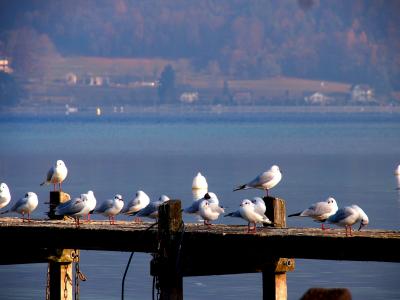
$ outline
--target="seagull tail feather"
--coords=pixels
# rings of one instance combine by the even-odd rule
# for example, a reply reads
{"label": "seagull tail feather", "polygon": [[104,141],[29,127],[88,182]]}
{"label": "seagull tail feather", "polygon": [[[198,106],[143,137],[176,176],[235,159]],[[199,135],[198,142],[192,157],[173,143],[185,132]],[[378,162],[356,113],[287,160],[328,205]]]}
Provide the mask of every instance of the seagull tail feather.
{"label": "seagull tail feather", "polygon": [[247,189],[248,188],[246,184],[245,184],[243,185],[242,185],[238,187],[233,190],[234,191],[245,189]]}
{"label": "seagull tail feather", "polygon": [[225,214],[224,217],[231,217],[235,214],[232,212],[231,213]]}
{"label": "seagull tail feather", "polygon": [[288,217],[299,216],[300,216],[301,212],[297,212],[299,213],[293,213],[295,214],[288,215]]}

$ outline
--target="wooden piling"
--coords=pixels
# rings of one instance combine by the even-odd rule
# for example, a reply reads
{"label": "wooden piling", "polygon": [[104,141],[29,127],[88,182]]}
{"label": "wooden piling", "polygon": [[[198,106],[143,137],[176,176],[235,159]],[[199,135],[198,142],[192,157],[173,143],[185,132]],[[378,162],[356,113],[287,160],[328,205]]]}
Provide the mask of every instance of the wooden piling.
{"label": "wooden piling", "polygon": [[[262,272],[263,290],[263,300],[287,300],[287,291],[286,272],[294,270],[294,259],[278,258],[272,262],[271,266],[266,267]],[[286,214],[285,201],[281,199],[272,197],[264,197],[263,199],[266,205],[266,215],[271,220],[273,227],[280,228],[286,228]]]}
{"label": "wooden piling", "polygon": [[156,258],[152,263],[152,276],[156,275],[158,279],[160,291],[160,300],[183,300],[183,286],[182,273],[180,267],[180,247],[181,237],[179,233],[183,228],[182,214],[181,209],[181,202],[178,200],[170,200],[159,207],[159,218],[158,222],[159,238],[160,245]]}
{"label": "wooden piling", "polygon": [[[52,257],[48,257],[48,271],[49,299],[54,300],[72,300],[73,290],[72,286],[73,284],[73,280],[72,263],[77,256],[74,250],[66,249],[57,249],[56,252],[61,253],[61,255],[55,259]],[[70,200],[69,194],[59,191],[50,191],[50,202],[48,215],[50,219],[62,219],[65,217],[55,215],[55,209],[59,204]]]}
{"label": "wooden piling", "polygon": [[63,203],[71,199],[69,194],[66,193],[61,191],[51,191],[50,193],[49,208],[48,217],[53,220],[61,220],[65,217],[61,216],[55,215],[55,208],[61,203]]}

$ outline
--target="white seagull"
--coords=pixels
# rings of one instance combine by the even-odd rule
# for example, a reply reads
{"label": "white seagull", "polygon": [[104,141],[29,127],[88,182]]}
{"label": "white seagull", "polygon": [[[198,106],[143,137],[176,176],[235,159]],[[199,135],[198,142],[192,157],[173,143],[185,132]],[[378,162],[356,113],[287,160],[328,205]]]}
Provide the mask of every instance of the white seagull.
{"label": "white seagull", "polygon": [[204,222],[204,225],[210,226],[211,225],[210,221],[214,221],[218,219],[219,215],[222,213],[224,213],[224,209],[217,204],[215,203],[210,202],[209,200],[204,200],[204,199],[200,202],[199,207],[199,215],[203,218]]}
{"label": "white seagull", "polygon": [[265,203],[263,199],[259,197],[256,197],[252,198],[251,202],[254,203],[255,207],[254,207],[256,212],[261,215],[264,215],[266,211],[266,207]]}
{"label": "white seagull", "polygon": [[90,190],[85,194],[81,194],[81,199],[85,200],[86,202],[87,208],[88,206],[89,211],[87,214],[87,221],[90,221],[90,215],[96,207],[97,201],[92,190]]}
{"label": "white seagull", "polygon": [[[230,213],[224,216],[239,217],[240,217],[248,221],[248,232],[256,232],[256,223],[270,224],[272,223],[264,213],[260,213],[261,211],[259,207],[256,207],[256,204],[249,200],[249,199],[245,199],[241,201],[240,207],[237,211]],[[253,227],[250,227],[251,224],[254,224]]]}
{"label": "white seagull", "polygon": [[346,235],[348,237],[348,230],[351,237],[352,233],[352,226],[358,222],[360,222],[359,231],[365,226],[369,224],[369,219],[365,212],[357,205],[352,205],[338,209],[336,213],[328,218],[327,221],[330,223],[335,224],[339,226],[345,227]]}
{"label": "white seagull", "polygon": [[115,218],[121,211],[124,205],[123,199],[121,195],[120,194],[116,194],[113,199],[109,199],[103,202],[103,203],[93,212],[102,214],[105,216],[109,218],[110,225],[114,225],[115,223]]}
{"label": "white seagull", "polygon": [[160,205],[170,200],[170,198],[169,197],[165,195],[161,195],[157,201],[150,202],[146,207],[137,212],[134,216],[138,218],[145,217],[156,219],[158,218],[158,209]]}
{"label": "white seagull", "polygon": [[0,209],[4,207],[9,204],[9,203],[11,199],[11,195],[8,187],[6,183],[1,183],[0,186]]}
{"label": "white seagull", "polygon": [[55,215],[70,216],[74,218],[77,226],[79,227],[79,218],[86,215],[90,212],[90,208],[87,204],[88,199],[86,197],[85,199],[79,198],[74,198],[58,205],[55,210]]}
{"label": "white seagull", "polygon": [[209,192],[205,194],[204,197],[194,201],[192,203],[189,207],[187,207],[183,210],[185,213],[192,214],[199,214],[199,207],[200,203],[204,200],[208,200],[210,204],[211,203],[219,205],[219,200],[215,193],[211,192]]}
{"label": "white seagull", "polygon": [[290,217],[295,216],[306,217],[310,217],[316,221],[321,223],[321,229],[325,231],[324,223],[329,217],[335,214],[338,210],[337,202],[336,201],[333,197],[330,197],[323,201],[315,203],[308,208],[300,212],[289,215],[287,216]]}
{"label": "white seagull", "polygon": [[[144,208],[150,203],[150,199],[148,195],[143,191],[140,190],[136,192],[135,198],[131,200],[123,211],[123,213],[129,215],[133,215],[139,211]],[[135,220],[139,220],[141,219],[137,219]]]}
{"label": "white seagull", "polygon": [[47,185],[52,184],[54,185],[54,192],[56,189],[56,184],[60,185],[59,186],[59,190],[61,191],[61,185],[62,183],[65,179],[67,177],[68,171],[65,164],[62,160],[57,160],[55,166],[51,167],[48,172],[47,175],[46,180],[40,184],[41,186],[45,184]]}
{"label": "white seagull", "polygon": [[[19,199],[10,210],[10,212],[16,212],[20,214],[22,214],[22,219],[23,223],[25,220],[25,214],[29,215],[27,221],[30,222],[30,214],[35,210],[38,205],[38,198],[36,193],[32,192],[27,192],[24,197]],[[2,213],[5,213],[9,211],[6,211]]]}
{"label": "white seagull", "polygon": [[281,181],[282,177],[282,175],[278,166],[277,165],[273,165],[269,170],[264,172],[260,174],[255,178],[251,181],[234,189],[234,191],[247,189],[254,188],[264,190],[266,191],[267,198],[268,196],[268,191],[275,186]]}

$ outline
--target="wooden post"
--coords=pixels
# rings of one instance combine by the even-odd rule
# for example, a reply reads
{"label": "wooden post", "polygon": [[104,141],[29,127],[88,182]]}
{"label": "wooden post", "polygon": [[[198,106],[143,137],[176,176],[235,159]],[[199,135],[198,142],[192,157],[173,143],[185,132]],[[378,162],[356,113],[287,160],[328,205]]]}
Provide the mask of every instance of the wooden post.
{"label": "wooden post", "polygon": [[69,194],[63,192],[55,191],[51,191],[50,194],[50,201],[48,216],[51,219],[55,219],[62,220],[63,218],[63,216],[61,216],[55,215],[55,208],[61,203],[63,203],[71,199]]}
{"label": "wooden post", "polygon": [[[287,300],[287,293],[286,272],[294,270],[294,259],[277,258],[272,264],[264,269],[262,273],[263,289],[263,300]],[[285,201],[279,198],[265,197],[263,199],[267,207],[266,214],[273,224],[273,227],[280,228],[286,228],[286,214]]]}
{"label": "wooden post", "polygon": [[[49,289],[49,298],[52,300],[72,300],[73,291],[72,287],[73,281],[72,262],[74,261],[74,257],[76,257],[74,250],[66,249],[59,250],[58,248],[57,252],[60,252],[60,257],[55,258],[49,257],[48,267],[49,269],[48,279]],[[55,191],[50,191],[50,208],[48,213],[49,219],[63,219],[63,216],[59,216],[55,215],[55,209],[58,204],[63,203],[69,200],[70,198],[69,194],[63,192]]]}
{"label": "wooden post", "polygon": [[285,201],[282,199],[271,197],[264,197],[263,199],[266,205],[266,216],[270,219],[273,224],[273,227],[280,228],[286,228],[286,214]]}
{"label": "wooden post", "polygon": [[49,262],[49,295],[51,300],[56,299],[72,300],[72,282],[73,284],[72,277],[72,263],[68,263]]}
{"label": "wooden post", "polygon": [[179,264],[179,253],[181,237],[178,233],[182,230],[183,223],[182,219],[181,204],[180,200],[170,200],[159,207],[159,220],[158,229],[159,233],[160,247],[157,260],[152,263],[152,276],[155,272],[158,277],[160,290],[160,300],[183,300],[183,286],[182,273]]}

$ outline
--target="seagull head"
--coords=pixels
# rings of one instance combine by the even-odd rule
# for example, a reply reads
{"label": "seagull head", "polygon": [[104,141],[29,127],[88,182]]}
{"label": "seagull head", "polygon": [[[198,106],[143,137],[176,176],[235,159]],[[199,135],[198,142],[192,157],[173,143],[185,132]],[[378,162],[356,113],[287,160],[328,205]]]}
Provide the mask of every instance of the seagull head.
{"label": "seagull head", "polygon": [[114,198],[116,200],[123,201],[122,195],[118,194],[116,194]]}
{"label": "seagull head", "polygon": [[358,231],[361,231],[362,228],[368,225],[369,221],[368,217],[365,215],[362,219],[360,223],[360,225]]}
{"label": "seagull head", "polygon": [[249,206],[253,205],[253,201],[252,203],[251,200],[247,199],[245,199],[241,202],[240,206],[243,207]]}
{"label": "seagull head", "polygon": [[3,191],[7,192],[8,191],[9,193],[9,189],[6,183],[1,183],[0,186],[0,193],[5,192]]}

